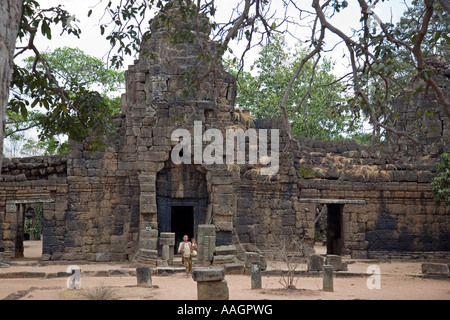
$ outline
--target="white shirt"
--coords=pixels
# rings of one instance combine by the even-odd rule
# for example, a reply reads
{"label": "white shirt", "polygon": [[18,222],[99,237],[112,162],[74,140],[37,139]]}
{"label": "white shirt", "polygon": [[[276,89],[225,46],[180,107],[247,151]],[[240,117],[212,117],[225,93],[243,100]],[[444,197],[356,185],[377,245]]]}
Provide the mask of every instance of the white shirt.
{"label": "white shirt", "polygon": [[181,252],[182,247],[184,244],[184,251],[183,256],[186,257],[190,257],[191,253],[190,246],[190,242],[182,242],[181,244],[180,242],[179,250],[177,251]]}

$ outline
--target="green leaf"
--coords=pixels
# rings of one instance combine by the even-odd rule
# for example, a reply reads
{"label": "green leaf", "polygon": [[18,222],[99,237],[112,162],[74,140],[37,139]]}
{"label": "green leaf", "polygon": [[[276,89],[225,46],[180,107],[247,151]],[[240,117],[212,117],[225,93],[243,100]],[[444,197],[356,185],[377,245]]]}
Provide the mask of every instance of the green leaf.
{"label": "green leaf", "polygon": [[42,35],[46,36],[50,41],[51,39],[51,30],[49,26],[49,25],[46,20],[43,20],[42,22],[41,29]]}

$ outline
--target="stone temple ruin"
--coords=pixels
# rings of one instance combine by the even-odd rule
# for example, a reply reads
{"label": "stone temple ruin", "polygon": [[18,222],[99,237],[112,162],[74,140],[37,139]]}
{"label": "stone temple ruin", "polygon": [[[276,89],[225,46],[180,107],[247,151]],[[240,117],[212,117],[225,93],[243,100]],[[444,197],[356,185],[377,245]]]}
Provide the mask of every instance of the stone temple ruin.
{"label": "stone temple ruin", "polygon": [[[217,45],[209,39],[209,31],[206,27],[199,39],[178,43],[167,42],[167,28],[156,17],[151,24],[151,38],[143,44],[141,57],[126,71],[126,93],[122,96],[122,113],[113,117],[118,134],[107,138],[107,150],[90,152],[88,140],[82,144],[70,142],[70,153],[63,155],[3,160],[0,188],[0,249],[9,260],[23,256],[23,227],[25,210],[33,204],[42,204],[43,245],[42,260],[107,262],[112,261],[133,261],[154,266],[162,259],[171,260],[176,246],[183,234],[197,237],[199,245],[199,263],[212,264],[234,263],[245,251],[257,251],[270,258],[277,249],[273,244],[282,236],[296,236],[304,240],[298,254],[308,255],[314,251],[315,223],[317,213],[327,209],[325,234],[328,254],[350,255],[354,258],[394,257],[445,258],[450,256],[450,209],[434,204],[430,185],[440,153],[450,151],[450,120],[442,111],[433,92],[413,94],[420,81],[412,82],[411,92],[399,97],[395,105],[398,114],[397,129],[412,130],[425,147],[419,147],[404,137],[391,146],[375,148],[358,145],[353,141],[312,141],[299,138],[299,148],[286,148],[288,141],[283,122],[278,119],[247,121],[242,111],[235,109],[236,79],[220,66],[190,92],[182,76],[187,73],[206,73],[208,65],[197,60],[200,52],[216,53]],[[280,129],[280,163],[278,173],[268,177],[257,173],[264,165],[188,164],[174,164],[170,154],[175,144],[171,137],[173,130],[182,128],[192,133],[195,121],[201,121],[203,130],[214,128],[225,134],[226,128]],[[438,68],[439,85],[448,92],[448,80],[445,63]],[[175,21],[178,28],[194,28],[188,21]],[[434,110],[425,113],[418,110]]]}

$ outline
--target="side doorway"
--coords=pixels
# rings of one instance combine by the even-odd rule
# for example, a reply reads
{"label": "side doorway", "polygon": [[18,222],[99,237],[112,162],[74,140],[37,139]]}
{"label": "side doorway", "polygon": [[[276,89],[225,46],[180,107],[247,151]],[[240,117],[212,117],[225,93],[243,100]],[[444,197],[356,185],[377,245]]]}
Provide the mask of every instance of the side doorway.
{"label": "side doorway", "polygon": [[341,255],[344,250],[343,227],[343,212],[344,204],[327,204],[327,219],[326,240],[327,254],[337,255]]}

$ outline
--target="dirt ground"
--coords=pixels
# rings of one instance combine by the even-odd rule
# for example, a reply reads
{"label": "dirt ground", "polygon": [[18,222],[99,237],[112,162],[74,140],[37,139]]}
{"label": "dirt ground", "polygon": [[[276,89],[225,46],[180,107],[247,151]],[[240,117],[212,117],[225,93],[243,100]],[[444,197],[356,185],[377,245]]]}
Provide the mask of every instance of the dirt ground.
{"label": "dirt ground", "polygon": [[[231,300],[322,300],[363,299],[378,300],[383,299],[430,300],[450,300],[450,280],[445,278],[437,279],[422,278],[421,273],[421,261],[407,262],[379,262],[359,260],[349,265],[348,272],[361,275],[353,277],[335,277],[334,282],[334,292],[322,292],[322,277],[298,277],[296,285],[297,290],[284,290],[279,282],[280,276],[262,276],[262,290],[250,290],[250,275],[226,275]],[[167,276],[152,276],[153,288],[142,288],[136,287],[136,277],[132,276],[89,277],[83,276],[81,280],[81,290],[70,290],[66,288],[66,278],[31,278],[27,279],[19,278],[0,278],[0,299],[41,300],[63,300],[86,299],[95,287],[99,290],[107,288],[110,294],[109,298],[127,300],[196,300],[196,282],[180,273]],[[42,272],[63,272],[67,271],[67,265],[33,266],[29,265],[33,258],[29,251],[27,257],[8,268],[0,268],[0,275],[4,273],[25,271]],[[368,289],[367,282],[369,275],[365,275],[368,266],[374,264],[379,265],[381,272],[381,289]],[[127,264],[88,264],[79,266],[84,271],[108,270],[113,269],[128,268]],[[27,243],[28,249],[32,246],[38,251],[38,244]],[[34,258],[38,257],[37,253]]]}

